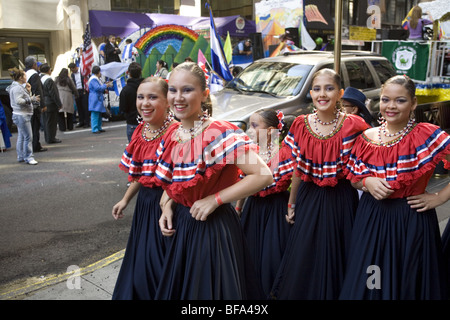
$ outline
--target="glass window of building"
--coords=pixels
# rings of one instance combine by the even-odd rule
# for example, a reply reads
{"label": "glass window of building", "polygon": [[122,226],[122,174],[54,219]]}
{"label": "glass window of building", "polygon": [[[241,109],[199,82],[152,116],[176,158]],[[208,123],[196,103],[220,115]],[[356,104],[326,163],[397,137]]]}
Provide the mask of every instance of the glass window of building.
{"label": "glass window of building", "polygon": [[114,11],[143,12],[141,13],[159,13],[174,14],[174,1],[152,0],[111,0],[111,10]]}

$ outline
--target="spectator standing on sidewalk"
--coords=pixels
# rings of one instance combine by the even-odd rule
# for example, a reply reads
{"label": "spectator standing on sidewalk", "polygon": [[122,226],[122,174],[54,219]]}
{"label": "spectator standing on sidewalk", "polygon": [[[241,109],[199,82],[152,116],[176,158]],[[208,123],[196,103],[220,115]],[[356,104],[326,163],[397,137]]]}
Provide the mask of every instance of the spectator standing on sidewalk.
{"label": "spectator standing on sidewalk", "polygon": [[62,68],[58,76],[55,80],[60,96],[62,107],[58,114],[58,123],[60,131],[73,130],[73,125],[74,121],[73,117],[74,113],[74,96],[76,100],[79,94],[77,89],[74,83],[70,77],[67,68]]}
{"label": "spectator standing on sidewalk", "polygon": [[87,90],[89,88],[85,88],[84,77],[81,73],[79,67],[74,63],[70,63],[68,66],[71,72],[71,78],[76,86],[78,92],[78,96],[76,96],[75,101],[77,109],[78,115],[78,123],[76,127],[80,127],[87,128],[90,126],[90,114],[89,110],[88,105],[89,94]]}
{"label": "spectator standing on sidewalk", "polygon": [[18,134],[16,146],[17,156],[18,162],[25,162],[31,165],[36,165],[38,162],[34,159],[33,148],[32,149],[33,133],[31,123],[31,119],[33,115],[33,103],[39,102],[40,97],[31,94],[31,85],[27,81],[27,77],[25,72],[16,68],[13,68],[9,70],[11,77],[13,80],[12,84],[7,88],[10,98],[11,106],[13,110],[12,119],[16,125],[18,130]]}
{"label": "spectator standing on sidewalk", "polygon": [[112,90],[113,85],[112,82],[103,83],[101,79],[101,71],[99,66],[94,66],[92,69],[92,75],[89,80],[88,84],[89,88],[89,110],[91,113],[91,127],[92,133],[97,134],[105,131],[102,128],[102,113],[106,113],[106,109],[104,103],[104,94],[106,90]]}
{"label": "spectator standing on sidewalk", "polygon": [[12,136],[11,132],[9,129],[4,108],[1,102],[0,100],[0,130],[1,130],[4,143],[4,149],[0,143],[0,151],[3,151],[8,149],[11,148],[11,143],[10,139]]}
{"label": "spectator standing on sidewalk", "polygon": [[62,141],[56,138],[58,118],[58,113],[62,106],[61,100],[60,98],[58,89],[54,81],[51,76],[52,70],[48,64],[45,63],[40,66],[41,80],[43,88],[44,98],[46,107],[46,111],[43,113],[44,123],[44,133],[45,139],[48,144],[56,143],[60,143]]}
{"label": "spectator standing on sidewalk", "polygon": [[33,152],[40,152],[47,151],[47,148],[43,148],[40,142],[41,116],[46,109],[45,104],[43,97],[43,92],[42,85],[38,71],[38,64],[36,58],[33,56],[27,56],[24,61],[25,69],[28,81],[31,86],[31,94],[40,97],[40,102],[34,105],[33,114],[31,120],[31,124],[33,132],[33,140],[32,144],[33,148]]}
{"label": "spectator standing on sidewalk", "polygon": [[119,97],[119,111],[123,113],[125,116],[127,127],[126,131],[127,135],[128,143],[130,142],[134,131],[138,125],[138,120],[139,114],[136,107],[137,90],[139,86],[143,79],[142,76],[142,69],[140,65],[135,62],[131,62],[128,68],[128,73],[129,77],[126,84],[121,91]]}

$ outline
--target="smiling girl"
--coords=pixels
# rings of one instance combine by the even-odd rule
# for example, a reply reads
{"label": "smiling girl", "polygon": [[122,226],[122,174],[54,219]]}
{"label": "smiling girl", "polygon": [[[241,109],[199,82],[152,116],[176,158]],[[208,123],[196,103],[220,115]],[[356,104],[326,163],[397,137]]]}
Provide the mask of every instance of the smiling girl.
{"label": "smiling girl", "polygon": [[301,115],[295,119],[284,142],[290,147],[295,166],[289,199],[287,220],[293,225],[276,280],[272,289],[272,297],[278,299],[338,299],[344,274],[345,258],[349,242],[349,238],[358,202],[358,193],[345,178],[344,168],[355,139],[360,133],[369,127],[360,116],[342,113],[339,108],[339,102],[344,91],[340,88],[341,78],[335,71],[330,69],[322,69],[315,74],[312,81],[311,95],[315,109],[313,114]]}
{"label": "smiling girl", "polygon": [[[162,204],[164,208],[160,221],[160,226],[163,234],[173,238],[156,298],[181,300],[188,299],[236,299],[259,299],[263,297],[260,283],[256,279],[237,214],[231,203],[242,197],[248,196],[271,184],[273,180],[271,171],[255,151],[256,147],[244,132],[229,122],[216,120],[210,116],[209,91],[206,85],[205,73],[197,64],[190,62],[183,62],[172,71],[169,81],[168,102],[181,124],[174,134],[161,162],[161,178],[167,183],[164,188],[170,200]],[[239,170],[245,174],[244,179],[239,179]]]}
{"label": "smiling girl", "polygon": [[131,141],[124,152],[119,168],[128,173],[128,179],[131,183],[124,196],[112,209],[112,214],[115,220],[124,218],[124,211],[133,197],[138,193],[130,234],[125,254],[112,298],[124,300],[147,300],[154,299],[160,277],[168,239],[162,236],[159,227],[159,220],[161,213],[159,204],[163,191],[160,180],[156,177],[157,173],[157,160],[167,142],[169,136],[177,127],[178,123],[174,121],[167,99],[168,86],[165,80],[154,77],[150,77],[143,80],[138,88],[136,104],[137,110],[142,120],[134,132]]}
{"label": "smiling girl", "polygon": [[417,105],[414,82],[406,76],[396,76],[386,81],[382,87],[380,103],[380,109],[383,119],[380,126],[366,131],[359,137],[352,151],[348,165],[350,172],[348,176],[354,186],[365,191],[358,207],[353,231],[347,271],[341,299],[401,300],[445,299],[445,280],[440,234],[435,207],[447,201],[450,188],[449,184],[440,192],[430,195],[424,192],[436,165],[442,160],[448,161],[450,157],[450,136],[434,124],[414,122],[414,111]]}
{"label": "smiling girl", "polygon": [[286,221],[285,217],[289,195],[288,189],[291,183],[294,164],[290,156],[290,149],[281,143],[289,130],[290,123],[284,120],[283,112],[270,110],[258,110],[250,116],[250,127],[247,133],[251,139],[259,144],[259,154],[272,171],[274,182],[269,186],[249,197],[238,201],[236,210],[239,214],[244,203],[241,216],[241,222],[256,269],[256,273],[262,284],[264,293],[269,296],[287,241],[291,225]]}

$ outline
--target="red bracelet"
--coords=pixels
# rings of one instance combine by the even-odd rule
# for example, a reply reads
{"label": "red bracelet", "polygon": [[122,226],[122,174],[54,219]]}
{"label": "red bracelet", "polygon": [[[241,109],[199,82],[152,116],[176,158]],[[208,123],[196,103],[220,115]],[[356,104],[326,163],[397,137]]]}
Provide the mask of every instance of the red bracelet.
{"label": "red bracelet", "polygon": [[236,212],[237,211],[241,211],[242,208],[238,207],[235,207]]}
{"label": "red bracelet", "polygon": [[288,203],[288,208],[293,208],[294,209],[295,208],[295,204],[292,204]]}
{"label": "red bracelet", "polygon": [[364,179],[363,177],[362,184],[363,182],[363,187],[365,187],[366,189],[365,181],[367,178],[366,176]]}
{"label": "red bracelet", "polygon": [[218,191],[215,195],[215,199],[217,203],[219,206],[223,204],[223,202],[221,198],[220,199],[220,195]]}

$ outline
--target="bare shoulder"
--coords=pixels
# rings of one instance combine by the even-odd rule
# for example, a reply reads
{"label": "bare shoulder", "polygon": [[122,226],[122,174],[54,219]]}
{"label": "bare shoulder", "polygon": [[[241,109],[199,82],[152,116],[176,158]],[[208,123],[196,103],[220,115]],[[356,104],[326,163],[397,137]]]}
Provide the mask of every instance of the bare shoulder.
{"label": "bare shoulder", "polygon": [[371,140],[376,140],[378,136],[379,132],[379,129],[376,127],[372,128],[370,128],[364,131],[364,135]]}

